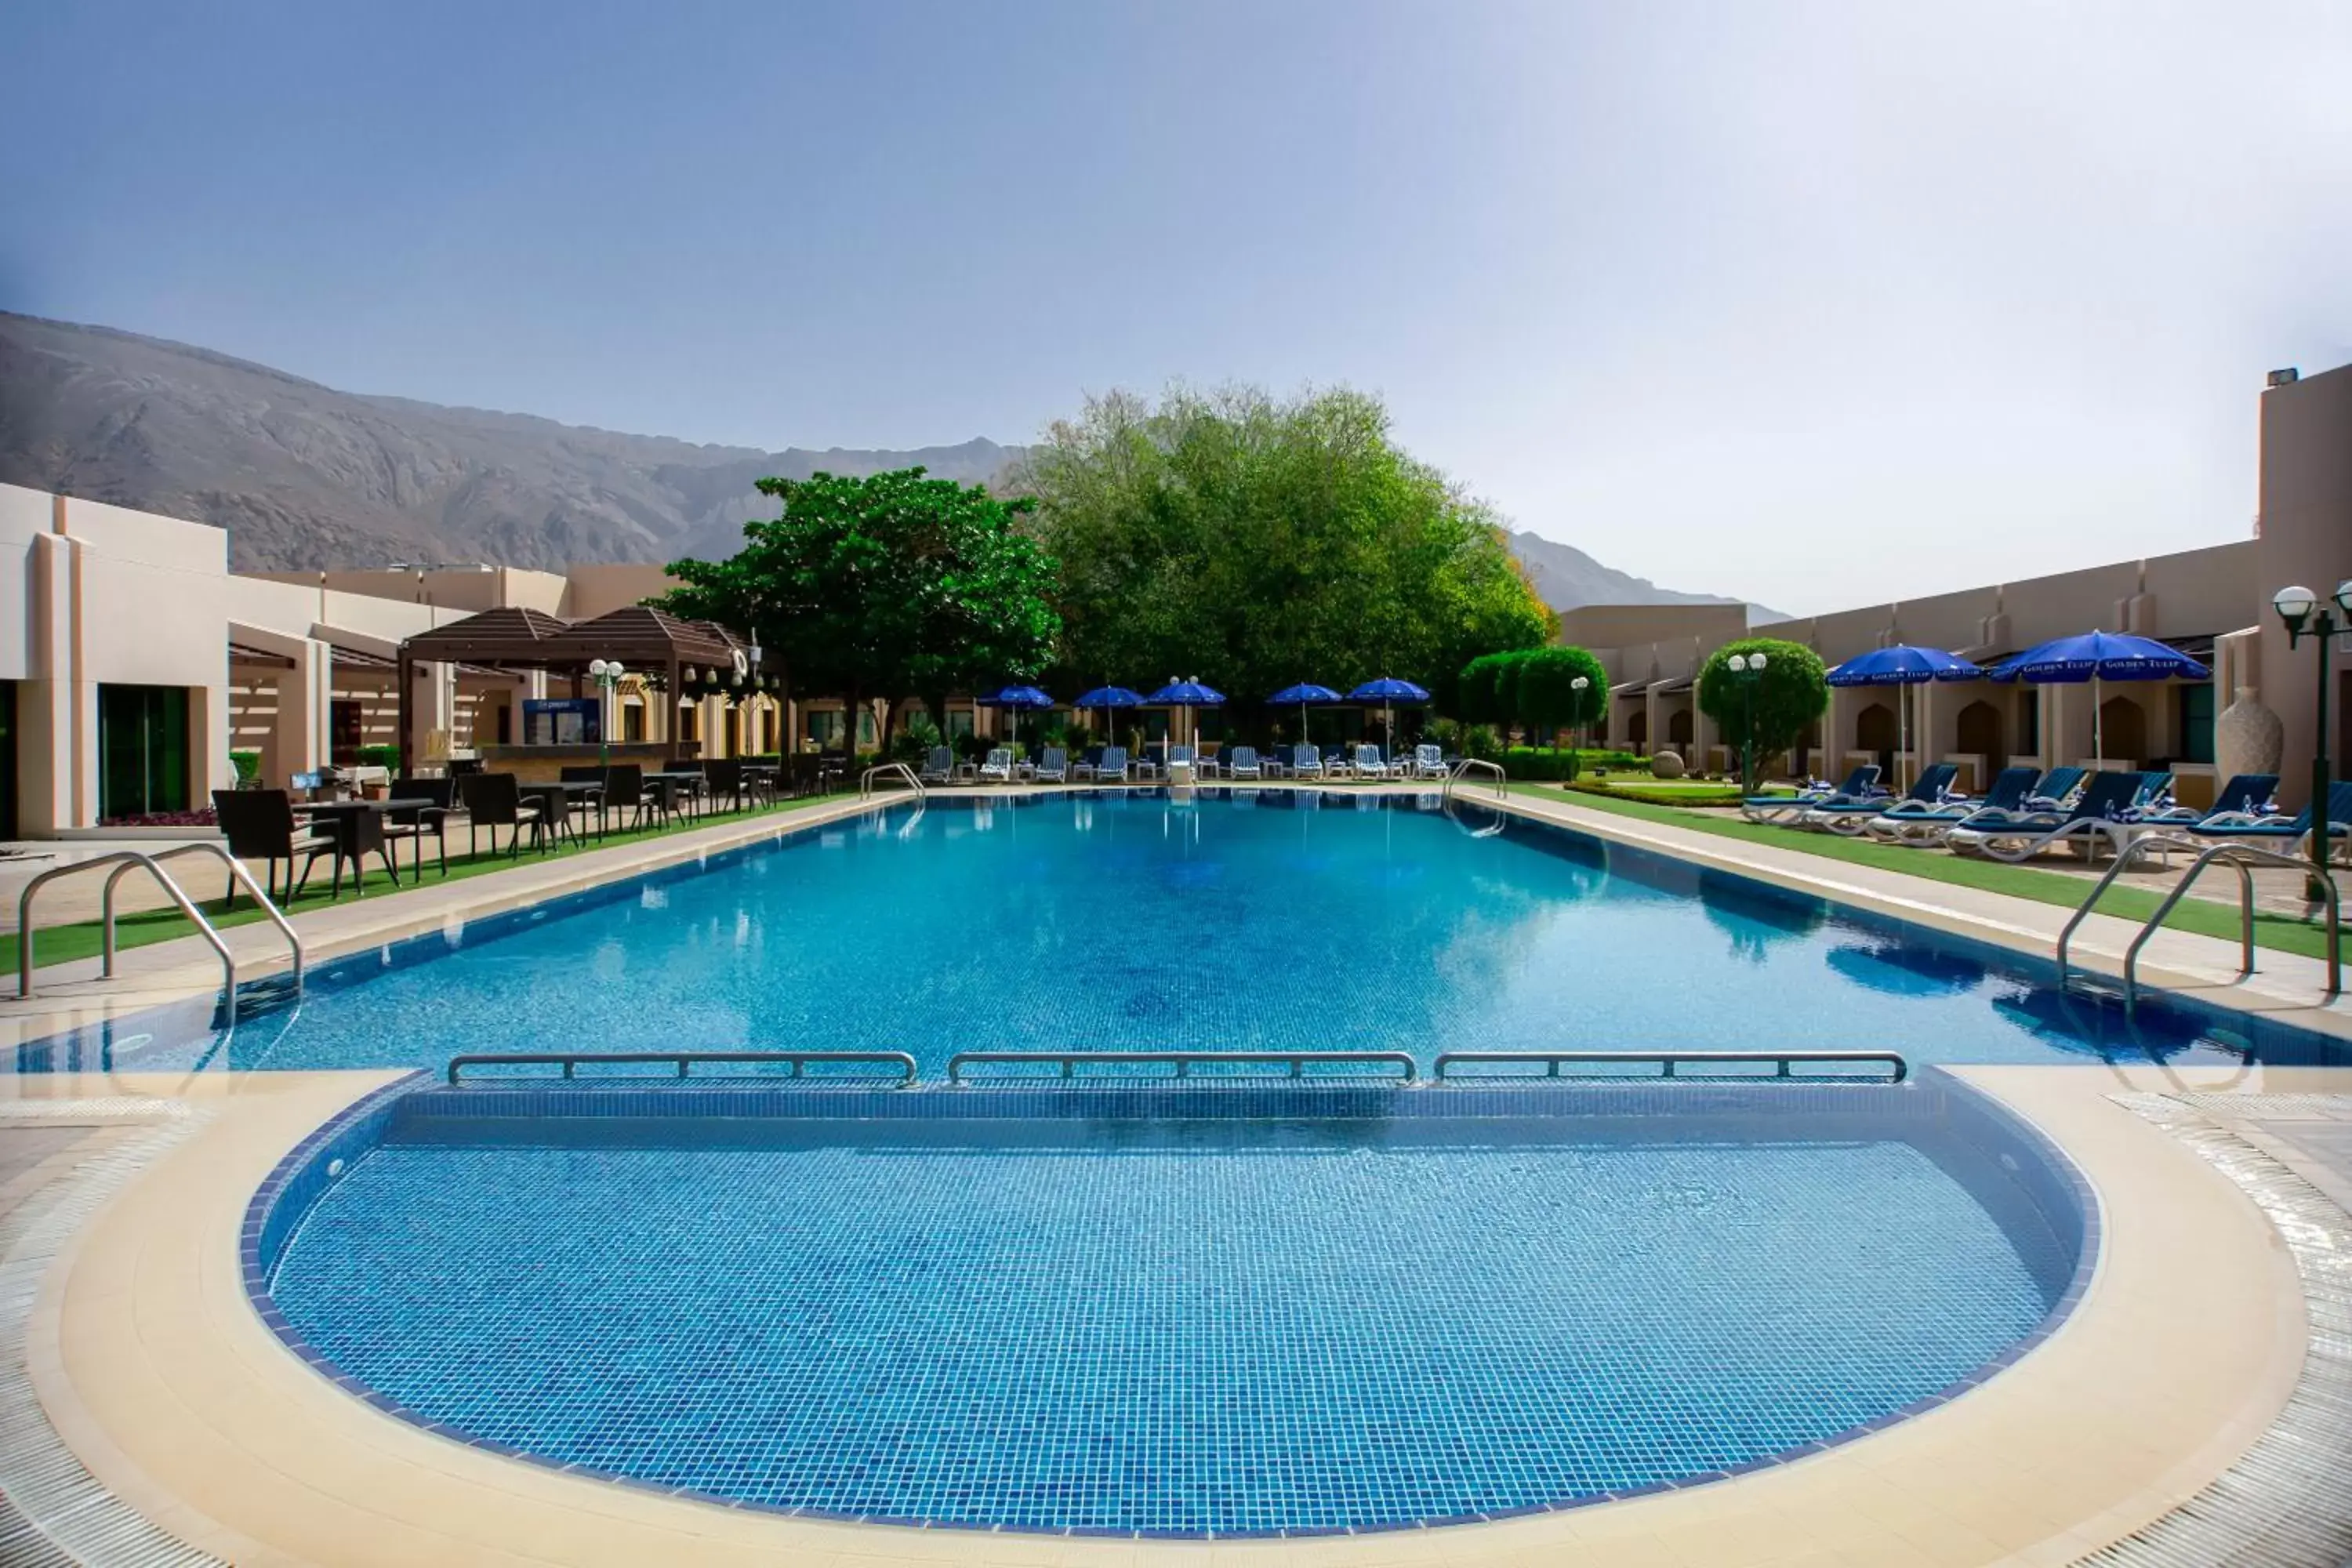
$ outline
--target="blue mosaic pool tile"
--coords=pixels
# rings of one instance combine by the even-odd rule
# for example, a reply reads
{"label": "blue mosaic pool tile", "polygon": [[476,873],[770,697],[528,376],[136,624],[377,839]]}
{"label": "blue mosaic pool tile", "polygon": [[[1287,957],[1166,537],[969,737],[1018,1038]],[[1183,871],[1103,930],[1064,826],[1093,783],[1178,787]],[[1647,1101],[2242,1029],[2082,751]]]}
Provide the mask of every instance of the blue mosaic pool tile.
{"label": "blue mosaic pool tile", "polygon": [[1943,1399],[2029,1344],[2088,1278],[2096,1225],[2086,1190],[2030,1128],[1937,1074],[1912,1087],[1485,1086],[1386,1092],[1383,1115],[1283,1118],[1307,1097],[1341,1107],[1362,1091],[1336,1086],[1108,1091],[1105,1102],[1187,1106],[1188,1117],[1020,1116],[1032,1100],[1080,1109],[1095,1089],[959,1092],[679,1089],[428,1089],[361,1107],[303,1157],[387,1137],[283,1220],[257,1201],[255,1228],[293,1237],[262,1300],[320,1364],[360,1374],[378,1405],[463,1439],[679,1493],[827,1516],[1143,1536],[1246,1537],[1467,1521],[1699,1483],[1836,1442]]}

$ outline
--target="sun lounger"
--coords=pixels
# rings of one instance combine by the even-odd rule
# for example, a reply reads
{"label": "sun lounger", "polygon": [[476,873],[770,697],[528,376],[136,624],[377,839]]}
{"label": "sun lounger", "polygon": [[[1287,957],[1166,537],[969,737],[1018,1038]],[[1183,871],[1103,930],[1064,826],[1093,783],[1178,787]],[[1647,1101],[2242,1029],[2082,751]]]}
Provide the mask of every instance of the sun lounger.
{"label": "sun lounger", "polygon": [[1808,811],[1822,805],[1891,800],[1889,794],[1876,786],[1880,770],[1875,764],[1861,764],[1853,769],[1845,780],[1834,788],[1817,786],[1788,795],[1768,795],[1745,798],[1741,805],[1742,816],[1752,821],[1785,825],[1797,825]]}
{"label": "sun lounger", "polygon": [[2062,811],[2070,804],[2090,772],[2079,767],[2058,767],[2046,773],[2022,808],[2028,811]]}
{"label": "sun lounger", "polygon": [[1069,776],[1069,766],[1066,749],[1062,747],[1045,747],[1032,776],[1038,782],[1067,783]]}
{"label": "sun lounger", "polygon": [[2189,807],[2174,807],[2149,819],[2169,824],[2220,826],[2283,824],[2290,818],[2276,810],[2273,797],[2280,776],[2273,774],[2241,774],[2231,777],[2210,806],[2201,811]]}
{"label": "sun lounger", "polygon": [[1009,784],[1013,781],[1014,753],[1009,746],[990,749],[979,770],[979,778],[982,783],[997,783]]}
{"label": "sun lounger", "polygon": [[[2178,829],[2200,841],[2210,844],[2242,842],[2270,846],[2292,852],[2292,847],[2311,836],[2315,813],[2308,806],[2294,817],[2242,824],[2200,822]],[[2331,785],[2326,812],[2330,858],[2339,839],[2352,843],[2352,781],[2337,781]]]}
{"label": "sun lounger", "polygon": [[1094,765],[1093,773],[1097,782],[1126,782],[1129,776],[1129,758],[1124,747],[1106,746]]}
{"label": "sun lounger", "polygon": [[1821,803],[1805,812],[1800,820],[1803,826],[1850,837],[1862,833],[1867,821],[1900,805],[1914,805],[1925,810],[1940,806],[1958,771],[1955,764],[1940,763],[1926,768],[1900,800],[1890,796],[1858,801]]}
{"label": "sun lounger", "polygon": [[2103,771],[2089,781],[2070,811],[2028,814],[2008,821],[1957,825],[1947,833],[1946,845],[1958,854],[1985,856],[2010,863],[2024,862],[2052,847],[2062,844],[2080,847],[2085,856],[2095,859],[2102,843],[2117,851],[2141,826],[2127,817],[2134,806],[2159,787],[2167,774]]}
{"label": "sun lounger", "polygon": [[1442,747],[1432,743],[1422,743],[1415,746],[1412,765],[1411,776],[1415,779],[1444,779],[1450,771],[1445,764]]}
{"label": "sun lounger", "polygon": [[1326,768],[1318,747],[1310,744],[1301,744],[1294,746],[1289,769],[1291,776],[1322,778],[1327,776]]}
{"label": "sun lounger", "polygon": [[929,749],[926,762],[917,776],[924,784],[946,784],[952,782],[954,770],[952,752],[948,746],[936,746]]}
{"label": "sun lounger", "polygon": [[1981,812],[2012,813],[2021,806],[2040,777],[2040,770],[2028,765],[2003,769],[1981,801],[1950,797],[1939,805],[1905,802],[1864,821],[1865,833],[1879,841],[1925,847],[1941,843],[1948,830]]}
{"label": "sun lounger", "polygon": [[1264,771],[1255,748],[1247,745],[1235,745],[1225,753],[1225,772],[1234,781],[1260,781],[1264,775]]}
{"label": "sun lounger", "polygon": [[1379,746],[1374,744],[1360,744],[1355,747],[1352,766],[1355,775],[1360,778],[1380,780],[1389,776],[1389,767]]}

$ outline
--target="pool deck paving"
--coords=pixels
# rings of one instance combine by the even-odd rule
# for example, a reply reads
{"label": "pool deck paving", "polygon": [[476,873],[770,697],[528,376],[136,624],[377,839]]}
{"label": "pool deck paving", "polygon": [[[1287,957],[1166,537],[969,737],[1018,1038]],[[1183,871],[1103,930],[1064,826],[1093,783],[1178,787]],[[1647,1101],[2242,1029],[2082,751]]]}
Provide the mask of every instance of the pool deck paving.
{"label": "pool deck paving", "polygon": [[[2189,1101],[2342,1203],[2352,1196],[2352,1070],[2249,1066],[2141,1067],[2064,1065],[1958,1068],[2041,1128],[2074,1159],[2099,1195],[2105,1240],[2095,1279],[2074,1316],[2012,1367],[1942,1407],[1816,1456],[1706,1486],[1503,1521],[1344,1538],[1196,1542],[1119,1542],[815,1521],[719,1507],[574,1476],[470,1448],[386,1416],[323,1380],[268,1331],[244,1293],[236,1247],[247,1199],[281,1155],[339,1110],[399,1075],[386,1072],[31,1075],[0,1079],[0,1140],[39,1130],[38,1145],[0,1143],[0,1215],[65,1190],[103,1131],[165,1106],[194,1119],[44,1266],[21,1348],[48,1423],[102,1489],[197,1552],[236,1563],[827,1563],[847,1568],[952,1563],[1367,1568],[1379,1563],[1748,1564],[2069,1563],[2159,1521],[2237,1466],[2286,1409],[2308,1359],[2310,1320],[2293,1253],[2264,1210],[2198,1153],[2122,1102],[2149,1093]],[[1524,795],[1491,804],[1626,844],[2044,957],[2067,910]],[[857,801],[835,801],[306,913],[299,923],[313,963],[858,813]],[[2168,931],[2149,944],[2147,981],[2327,1033],[2352,1037],[2352,1010],[2319,997],[2317,961],[2264,952],[2259,974],[2240,981],[2231,944]],[[0,1005],[16,1040],[215,988],[219,963],[201,944],[173,942],[123,954],[123,985],[100,986],[91,963],[45,970],[36,998]],[[2094,916],[2080,938],[2084,967],[2113,976],[2136,925]],[[256,973],[284,959],[275,932],[249,925],[225,933]]]}

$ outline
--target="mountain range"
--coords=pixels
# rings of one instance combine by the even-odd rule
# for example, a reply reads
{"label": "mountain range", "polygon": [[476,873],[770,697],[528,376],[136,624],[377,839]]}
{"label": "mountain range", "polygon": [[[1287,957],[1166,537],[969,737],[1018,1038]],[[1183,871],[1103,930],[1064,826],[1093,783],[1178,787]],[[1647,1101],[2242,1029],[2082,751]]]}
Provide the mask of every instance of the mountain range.
{"label": "mountain range", "polygon": [[[819,469],[854,476],[919,464],[937,476],[971,483],[996,481],[1023,452],[985,438],[910,450],[729,447],[570,426],[534,416],[345,392],[211,351],[117,331],[0,311],[0,480],[205,522],[230,530],[233,567],[250,571],[480,562],[556,571],[573,562],[659,561],[729,552],[745,518],[772,513],[753,485],[761,477],[804,478]],[[1723,603],[1716,596],[1675,592],[1607,567],[1575,547],[1525,531],[1510,536],[1539,593],[1558,609],[1594,603]]]}

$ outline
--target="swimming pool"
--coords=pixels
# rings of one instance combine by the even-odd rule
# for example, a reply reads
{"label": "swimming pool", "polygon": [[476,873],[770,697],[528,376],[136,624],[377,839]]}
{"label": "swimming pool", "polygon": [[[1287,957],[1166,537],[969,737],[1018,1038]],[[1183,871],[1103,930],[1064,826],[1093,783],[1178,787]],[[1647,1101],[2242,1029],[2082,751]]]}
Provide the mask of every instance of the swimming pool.
{"label": "swimming pool", "polygon": [[883,1522],[1135,1535],[1300,1535],[1446,1523],[1583,1505],[1786,1462],[1958,1396],[2029,1349],[2083,1292],[2096,1251],[2095,1205],[2056,1152],[1990,1103],[1932,1072],[1914,1085],[999,1088],[463,1087],[382,1095],[292,1153],[257,1196],[247,1226],[246,1279],[267,1321],[346,1389],[446,1437],[572,1471],[735,1504]]}
{"label": "swimming pool", "polygon": [[908,1051],[931,1077],[956,1049],[1405,1049],[1427,1061],[1444,1049],[1893,1047],[1921,1062],[2010,1062],[2107,1057],[2315,1058],[2317,1037],[2206,1009],[2147,1002],[2134,1013],[2052,988],[2050,966],[1458,801],[1275,790],[1040,794],[1011,801],[953,795],[786,835],[718,858],[320,966],[299,1006],[259,1007],[234,1032],[215,1029],[204,1006],[163,1009],[18,1048],[18,1069],[437,1066],[459,1051],[784,1047]]}

